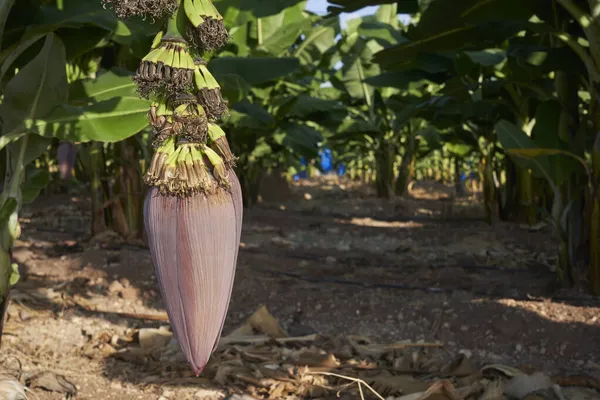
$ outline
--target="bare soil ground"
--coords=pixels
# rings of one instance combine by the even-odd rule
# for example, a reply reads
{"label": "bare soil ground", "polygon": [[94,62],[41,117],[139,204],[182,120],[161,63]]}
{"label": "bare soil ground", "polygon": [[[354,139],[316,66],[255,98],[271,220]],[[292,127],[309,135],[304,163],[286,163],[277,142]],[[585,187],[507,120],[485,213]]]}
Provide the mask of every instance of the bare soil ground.
{"label": "bare soil ground", "polygon": [[[600,388],[600,301],[586,295],[584,290],[555,291],[552,284],[556,247],[549,227],[528,228],[500,222],[490,226],[484,223],[480,206],[465,199],[446,199],[447,188],[429,184],[415,185],[410,199],[378,200],[368,190],[333,178],[296,183],[286,201],[263,203],[245,212],[243,235],[234,291],[224,333],[229,334],[264,304],[290,337],[353,337],[354,357],[360,358],[356,336],[364,343],[395,343],[403,341],[441,346],[447,354],[458,355],[469,362],[473,373],[486,364],[510,365],[525,371],[543,371],[556,381],[580,378],[590,387]],[[109,233],[90,238],[89,205],[85,198],[71,194],[41,198],[23,213],[23,234],[13,253],[23,277],[14,290],[0,358],[2,370],[17,376],[33,390],[32,399],[63,399],[76,391],[76,399],[217,399],[233,393],[280,398],[312,398],[307,396],[289,397],[264,388],[257,374],[236,379],[218,364],[235,358],[248,363],[267,362],[265,357],[233,347],[214,359],[206,375],[194,379],[169,334],[148,250],[142,246],[126,242]],[[320,341],[319,348],[340,358],[340,343]],[[145,349],[144,338],[162,344]],[[387,396],[400,395],[387,383]],[[314,398],[330,398],[311,392]]]}

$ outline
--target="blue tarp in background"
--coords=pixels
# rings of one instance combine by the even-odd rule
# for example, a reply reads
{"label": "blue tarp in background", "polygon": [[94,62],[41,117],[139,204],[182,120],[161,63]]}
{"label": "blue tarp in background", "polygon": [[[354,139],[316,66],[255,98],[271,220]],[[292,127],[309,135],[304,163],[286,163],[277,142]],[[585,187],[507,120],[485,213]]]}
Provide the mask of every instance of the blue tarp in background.
{"label": "blue tarp in background", "polygon": [[[319,151],[320,161],[320,165],[321,169],[324,174],[328,174],[335,170],[339,176],[343,176],[346,169],[344,164],[340,164],[336,166],[334,162],[332,153],[330,149],[326,148]],[[296,181],[300,179],[307,179],[307,174],[306,167],[304,170],[294,175],[293,179]],[[303,157],[299,160],[302,166],[307,167],[307,160]]]}
{"label": "blue tarp in background", "polygon": [[333,166],[333,159],[332,154],[330,149],[325,148],[324,150],[319,151],[319,155],[321,158],[321,168],[324,174],[327,174],[332,170]]}

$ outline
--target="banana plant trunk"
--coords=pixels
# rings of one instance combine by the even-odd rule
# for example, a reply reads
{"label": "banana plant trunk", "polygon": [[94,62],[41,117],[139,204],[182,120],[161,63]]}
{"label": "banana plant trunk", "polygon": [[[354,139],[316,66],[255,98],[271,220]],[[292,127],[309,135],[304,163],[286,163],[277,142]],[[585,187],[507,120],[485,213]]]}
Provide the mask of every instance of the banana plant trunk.
{"label": "banana plant trunk", "polygon": [[533,226],[536,222],[536,215],[533,197],[533,184],[531,172],[528,169],[517,167],[517,171],[518,195],[518,211],[517,213],[519,221]]}
{"label": "banana plant trunk", "polygon": [[133,137],[116,145],[115,154],[120,163],[112,190],[111,208],[112,224],[116,232],[130,239],[141,239],[143,232],[143,218],[142,218],[145,190],[142,173],[137,159],[138,149],[138,142]]}
{"label": "banana plant trunk", "polygon": [[485,211],[485,218],[487,223],[491,225],[497,217],[497,199],[493,173],[493,162],[494,152],[490,149],[487,155],[482,158],[483,192]]}
{"label": "banana plant trunk", "polygon": [[457,197],[461,197],[465,195],[466,191],[465,189],[465,185],[462,179],[460,166],[461,166],[460,160],[458,157],[454,157],[453,161],[454,167],[454,180],[455,192]]}
{"label": "banana plant trunk", "polygon": [[[584,226],[585,222],[583,217],[585,208],[584,203],[585,194],[582,190],[588,180],[581,173],[573,172],[559,189],[561,191],[563,207],[569,204],[569,208],[566,212],[565,223],[559,227],[562,231],[560,235],[564,243],[561,243],[561,253],[559,260],[562,264],[558,267],[559,275],[559,281],[564,284],[570,285],[574,283],[574,270],[583,240]],[[569,144],[573,152],[579,156],[584,156],[582,142],[583,136],[577,133],[579,129],[579,117],[578,77],[569,73],[560,71],[556,73],[555,84],[558,99],[564,107],[561,113],[558,131],[559,136],[562,141]]]}
{"label": "banana plant trunk", "polygon": [[410,182],[414,175],[415,169],[416,159],[414,155],[416,146],[416,141],[413,135],[409,132],[404,154],[402,157],[398,172],[398,176],[395,188],[395,194],[398,196],[402,196],[406,194]]}
{"label": "banana plant trunk", "polygon": [[592,153],[592,167],[593,181],[590,197],[592,211],[590,221],[590,279],[592,292],[596,295],[600,295],[600,194],[598,189],[600,188],[600,130],[596,135],[594,146]]}
{"label": "banana plant trunk", "polygon": [[240,178],[243,202],[244,207],[249,208],[258,203],[259,196],[261,187],[261,183],[264,172],[263,171],[262,163],[256,161],[249,162],[242,168],[240,168]]}
{"label": "banana plant trunk", "polygon": [[3,246],[0,249],[0,317],[0,347],[1,345],[1,340],[4,327],[6,314],[10,301],[10,277],[12,269],[12,252],[11,248],[5,249],[12,246],[9,242],[9,246]]}
{"label": "banana plant trunk", "polygon": [[376,155],[376,188],[378,197],[385,198],[389,198],[393,196],[394,192],[394,146],[386,140],[383,140]]}
{"label": "banana plant trunk", "polygon": [[515,215],[518,209],[517,194],[518,196],[517,177],[517,167],[514,161],[509,157],[505,157],[504,162],[505,173],[506,179],[504,187],[505,193],[504,203],[502,208],[501,219],[505,221],[511,220]]}
{"label": "banana plant trunk", "polygon": [[92,208],[92,236],[107,230],[106,209],[104,200],[105,198],[105,193],[102,179],[102,175],[105,170],[105,163],[102,144],[94,142],[86,147],[87,153],[85,155],[87,167],[90,177]]}

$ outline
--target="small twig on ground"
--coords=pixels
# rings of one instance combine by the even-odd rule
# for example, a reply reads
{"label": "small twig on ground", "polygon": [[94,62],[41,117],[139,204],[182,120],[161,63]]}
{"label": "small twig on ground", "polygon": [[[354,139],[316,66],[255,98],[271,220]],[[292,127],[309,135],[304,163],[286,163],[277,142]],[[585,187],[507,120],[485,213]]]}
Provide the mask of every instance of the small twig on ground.
{"label": "small twig on ground", "polygon": [[106,310],[102,310],[97,308],[97,307],[85,304],[78,300],[72,299],[72,301],[76,306],[85,310],[86,311],[94,313],[103,313],[112,314],[118,317],[132,319],[146,320],[153,321],[167,322],[169,321],[167,313],[153,314],[142,314],[121,312]]}
{"label": "small twig on ground", "polygon": [[308,372],[307,375],[320,375],[331,376],[352,381],[357,383],[362,400],[364,400],[364,396],[363,394],[361,384],[368,388],[371,392],[381,400],[385,400],[385,398],[383,397],[368,384],[364,380],[357,378],[342,375],[333,373],[325,372]]}

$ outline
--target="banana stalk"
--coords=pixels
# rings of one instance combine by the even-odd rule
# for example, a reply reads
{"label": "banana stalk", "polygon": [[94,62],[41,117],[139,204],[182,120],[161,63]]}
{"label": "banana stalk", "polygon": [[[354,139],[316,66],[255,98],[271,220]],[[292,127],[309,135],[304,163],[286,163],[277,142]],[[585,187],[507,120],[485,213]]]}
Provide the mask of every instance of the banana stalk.
{"label": "banana stalk", "polygon": [[590,279],[592,291],[595,295],[600,295],[600,208],[600,196],[599,192],[600,184],[600,131],[596,136],[592,156],[592,162],[593,184],[591,196],[592,209],[590,225],[590,262],[591,268],[590,275]]}
{"label": "banana stalk", "polygon": [[414,155],[416,150],[416,140],[409,127],[407,142],[398,171],[398,177],[396,182],[395,193],[396,195],[401,196],[405,195],[409,184],[414,174],[414,171],[416,159]]}
{"label": "banana stalk", "polygon": [[394,157],[393,146],[387,139],[382,139],[381,143],[376,155],[376,184],[378,197],[390,198],[394,193],[394,187],[393,183],[394,177]]}
{"label": "banana stalk", "polygon": [[190,22],[186,31],[187,37],[193,44],[203,51],[210,51],[218,49],[224,46],[229,41],[229,35],[223,23],[223,18],[210,0],[183,0],[183,7]]}
{"label": "banana stalk", "polygon": [[227,104],[222,97],[220,86],[209,71],[204,61],[197,56],[200,52],[215,49],[225,44],[228,38],[221,16],[209,0],[181,0],[176,11],[167,22],[166,29],[155,37],[149,53],[142,61],[134,78],[141,96],[151,100],[148,119],[154,130],[154,153],[144,178],[145,184],[149,187],[144,204],[144,222],[150,250],[161,293],[174,334],[188,362],[196,375],[201,373],[218,343],[225,319],[232,290],[240,240],[243,214],[241,185],[233,170],[236,158],[232,153],[225,132],[215,123],[227,112]]}
{"label": "banana stalk", "polygon": [[14,241],[20,236],[21,231],[20,224],[18,220],[18,214],[21,202],[21,182],[23,178],[25,167],[24,162],[28,141],[27,135],[20,142],[19,150],[16,158],[15,169],[6,189],[0,196],[0,203],[1,207],[0,212],[3,220],[0,226],[0,339],[2,335],[5,317],[10,301],[10,294],[11,286],[17,283],[19,276],[17,264],[12,264],[12,253]]}

